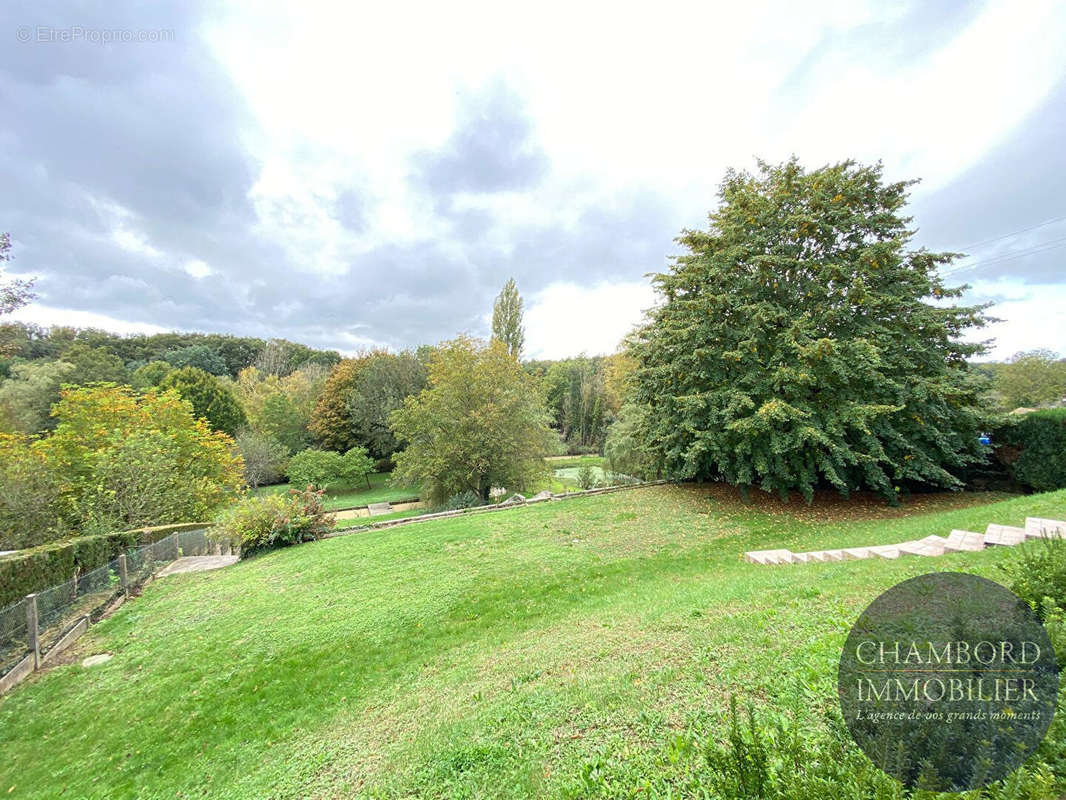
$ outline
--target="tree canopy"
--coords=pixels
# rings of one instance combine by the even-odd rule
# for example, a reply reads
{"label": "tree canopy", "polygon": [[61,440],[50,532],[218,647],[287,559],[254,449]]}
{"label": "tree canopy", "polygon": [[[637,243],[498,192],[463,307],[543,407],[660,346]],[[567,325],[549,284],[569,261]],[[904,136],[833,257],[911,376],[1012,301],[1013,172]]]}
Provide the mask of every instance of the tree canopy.
{"label": "tree canopy", "polygon": [[221,384],[217,378],[195,367],[186,367],[169,372],[160,383],[160,388],[173,390],[192,405],[195,416],[205,419],[212,429],[233,436],[247,421],[244,412],[230,390]]}
{"label": "tree canopy", "polygon": [[511,355],[516,358],[520,358],[525,336],[523,324],[523,301],[517,290],[514,278],[509,278],[494,303],[492,325],[492,338],[503,343]]}
{"label": "tree canopy", "polygon": [[985,416],[984,383],[965,360],[982,352],[982,344],[962,342],[961,335],[984,324],[983,308],[946,304],[963,290],[944,286],[937,272],[958,254],[908,250],[910,219],[902,215],[909,182],[885,183],[880,165],[865,166],[849,161],[807,172],[795,159],[778,166],[760,163],[757,173],[729,171],[720,189],[720,203],[706,231],[685,230],[677,241],[687,251],[653,281],[663,300],[634,339],[630,352],[637,358],[635,399],[645,407],[643,438],[669,477],[718,479],[784,494],[796,489],[809,499],[818,485],[831,485],[843,493],[866,487],[890,497],[913,483],[957,488],[961,483],[951,472],[983,457],[976,439]]}
{"label": "tree canopy", "polygon": [[1004,410],[1012,410],[1019,407],[1039,407],[1060,402],[1066,397],[1066,360],[1049,350],[1044,349],[1016,353],[1007,362],[982,365],[993,377],[996,397]]}
{"label": "tree canopy", "polygon": [[461,492],[470,491],[487,500],[492,486],[514,489],[528,488],[545,469],[543,458],[554,447],[555,437],[547,425],[548,420],[538,380],[524,371],[502,341],[494,340],[487,344],[464,336],[438,346],[430,360],[428,386],[416,397],[410,397],[391,416],[392,429],[406,448],[396,456],[395,479],[413,485],[423,485],[433,502],[440,503]]}
{"label": "tree canopy", "polygon": [[427,374],[425,364],[412,352],[397,353],[377,352],[370,355],[358,371],[348,398],[347,410],[355,439],[367,448],[373,458],[382,459],[390,456],[400,447],[389,424],[389,414],[402,406],[406,398],[417,394],[426,386]]}

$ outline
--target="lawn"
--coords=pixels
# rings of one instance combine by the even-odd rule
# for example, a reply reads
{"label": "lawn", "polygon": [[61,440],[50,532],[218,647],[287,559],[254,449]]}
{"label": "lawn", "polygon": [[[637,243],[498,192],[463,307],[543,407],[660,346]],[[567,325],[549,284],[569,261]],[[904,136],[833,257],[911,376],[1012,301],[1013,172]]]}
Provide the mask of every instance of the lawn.
{"label": "lawn", "polygon": [[[413,499],[419,497],[419,491],[415,488],[390,485],[391,473],[375,473],[368,476],[371,486],[368,490],[365,484],[329,490],[324,497],[325,507],[329,510],[357,507],[380,502],[394,502]],[[260,487],[252,492],[261,495],[288,492],[291,488],[289,483]]]}
{"label": "lawn", "polygon": [[[836,666],[849,626],[873,597],[902,579],[933,570],[963,570],[996,578],[1010,548],[922,558],[764,567],[742,562],[743,550],[779,547],[799,550],[894,542],[963,527],[981,531],[989,521],[1019,525],[1026,515],[1062,518],[1066,513],[1066,491],[1011,499],[970,494],[922,496],[900,509],[856,497],[849,503],[820,499],[811,507],[764,498],[748,506],[724,487],[658,486],[345,536],[268,554],[213,573],[179,575],[160,580],[80,640],[75,656],[112,651],[113,660],[87,670],[76,662],[40,673],[0,702],[0,796],[100,798],[201,797],[618,797],[713,796],[704,749],[724,739],[730,697],[792,723],[812,742],[831,741]],[[1060,707],[1049,742],[1000,797],[1057,797],[1066,787],[1066,724]],[[813,746],[785,770],[837,770],[882,797],[899,797],[895,783],[872,772],[855,746],[844,742],[838,751]]]}

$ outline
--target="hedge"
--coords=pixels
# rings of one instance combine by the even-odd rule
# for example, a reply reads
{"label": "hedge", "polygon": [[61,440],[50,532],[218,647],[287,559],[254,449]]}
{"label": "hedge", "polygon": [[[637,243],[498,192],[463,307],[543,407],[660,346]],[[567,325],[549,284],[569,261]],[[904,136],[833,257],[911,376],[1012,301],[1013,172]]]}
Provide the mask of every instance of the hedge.
{"label": "hedge", "polygon": [[137,529],[128,531],[77,537],[24,550],[0,558],[0,609],[32,593],[38,592],[69,580],[76,574],[82,574],[106,564],[131,548],[154,543],[178,531],[205,528],[207,523],[185,523]]}
{"label": "hedge", "polygon": [[996,459],[1001,463],[1016,482],[1035,491],[1043,492],[1066,488],[1066,407],[1033,412],[1011,420],[993,434]]}

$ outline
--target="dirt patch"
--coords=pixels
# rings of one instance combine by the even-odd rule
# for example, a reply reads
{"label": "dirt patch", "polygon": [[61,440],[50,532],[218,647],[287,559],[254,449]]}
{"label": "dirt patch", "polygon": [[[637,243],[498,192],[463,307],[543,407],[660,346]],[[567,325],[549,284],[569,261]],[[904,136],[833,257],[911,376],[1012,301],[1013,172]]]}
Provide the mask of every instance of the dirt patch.
{"label": "dirt patch", "polygon": [[778,495],[752,489],[745,500],[738,488],[723,483],[685,485],[691,492],[708,497],[712,502],[712,510],[727,512],[757,511],[762,513],[787,516],[804,522],[817,523],[890,519],[954,510],[1012,498],[1017,495],[999,492],[938,492],[912,495],[902,498],[899,506],[892,506],[880,495],[870,492],[857,492],[845,497],[834,491],[822,490],[816,492],[811,503],[807,504],[800,495],[794,494],[787,500],[782,500]]}

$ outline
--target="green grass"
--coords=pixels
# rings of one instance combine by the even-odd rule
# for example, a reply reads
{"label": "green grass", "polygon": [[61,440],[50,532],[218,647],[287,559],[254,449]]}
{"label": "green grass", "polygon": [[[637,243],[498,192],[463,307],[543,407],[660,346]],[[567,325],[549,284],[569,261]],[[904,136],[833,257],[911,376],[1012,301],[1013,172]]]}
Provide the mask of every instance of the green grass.
{"label": "green grass", "polygon": [[[826,731],[826,716],[836,704],[835,669],[849,626],[874,596],[905,578],[933,570],[965,570],[995,578],[1010,548],[922,558],[764,567],[743,563],[743,550],[781,546],[796,550],[894,542],[963,527],[981,531],[989,521],[1019,525],[1026,515],[1063,518],[1066,491],[1004,500],[995,495],[924,496],[900,510],[862,501],[783,504],[768,498],[747,506],[723,488],[660,486],[356,534],[271,553],[216,572],[174,576],[158,581],[79,641],[76,656],[112,651],[113,660],[88,670],[75,663],[41,672],[0,702],[0,796],[98,798],[566,797],[693,796],[708,764],[694,743],[724,736],[723,715],[732,696],[775,714],[791,708],[810,732]],[[1020,774],[1021,786],[999,796],[1052,797],[1066,789],[1066,753],[1060,744]],[[1066,741],[1060,712],[1054,742]],[[843,758],[861,759],[850,744]]]}
{"label": "green grass", "polygon": [[[398,487],[390,485],[391,473],[375,473],[369,476],[371,488],[366,488],[365,483],[359,486],[332,489],[324,495],[324,505],[329,510],[356,507],[381,502],[395,502],[419,497],[419,490],[409,487]],[[289,492],[291,487],[287,483],[278,485],[266,486],[253,490],[253,494],[263,495]]]}

